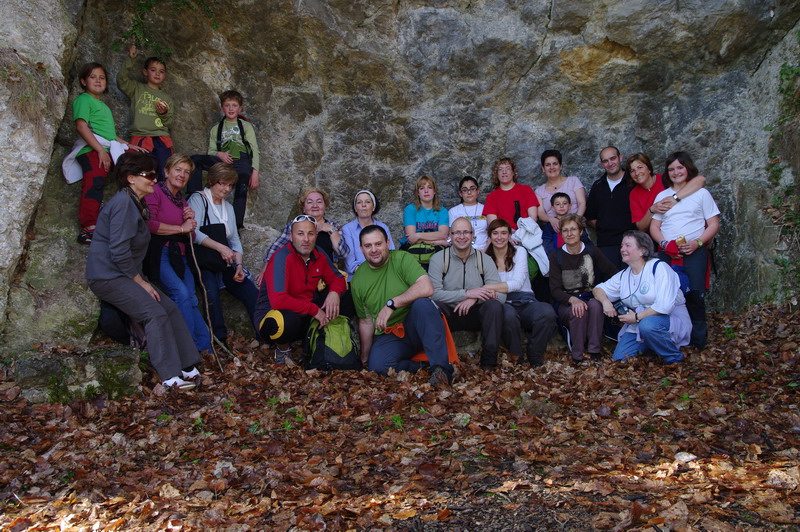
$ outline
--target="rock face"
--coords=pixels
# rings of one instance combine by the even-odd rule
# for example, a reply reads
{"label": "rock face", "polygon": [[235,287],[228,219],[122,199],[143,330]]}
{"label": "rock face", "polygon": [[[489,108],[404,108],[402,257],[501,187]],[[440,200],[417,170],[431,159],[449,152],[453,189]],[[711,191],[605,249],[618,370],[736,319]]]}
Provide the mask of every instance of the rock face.
{"label": "rock face", "polygon": [[[177,12],[166,1],[145,19],[175,53],[168,61],[168,79],[164,86],[178,104],[173,137],[178,151],[205,152],[209,127],[220,118],[216,94],[233,87],[245,94],[245,113],[257,129],[262,156],[262,186],[251,194],[244,237],[247,265],[258,272],[265,248],[294,211],[294,199],[304,187],[319,184],[332,194],[331,216],[342,224],[351,218],[350,201],[357,189],[369,188],[383,201],[382,219],[400,236],[402,207],[411,200],[411,185],[424,172],[437,178],[444,206],[456,204],[456,183],[464,173],[480,177],[484,196],[491,188],[490,171],[494,159],[508,155],[517,161],[524,184],[537,185],[545,181],[538,163],[542,150],[556,147],[564,153],[565,173],[579,176],[588,189],[599,173],[597,152],[608,144],[618,145],[625,155],[645,150],[659,167],[668,153],[682,148],[692,153],[723,213],[716,277],[708,303],[717,309],[738,307],[769,289],[774,233],[759,212],[770,194],[763,170],[767,157],[768,134],[764,130],[778,112],[778,68],[799,54],[796,39],[800,3],[733,2],[722,0],[632,0],[617,3],[594,0],[520,2],[443,0],[432,2],[319,1],[315,0],[249,2],[224,0],[216,4],[216,26],[198,10]],[[70,113],[62,104],[50,112],[62,120],[53,150],[49,142],[33,143],[30,132],[20,132],[0,83],[0,120],[5,168],[19,168],[35,144],[36,166],[0,177],[0,201],[16,209],[0,223],[0,287],[0,312],[6,302],[5,345],[18,348],[36,340],[86,342],[96,304],[81,279],[85,250],[74,243],[79,185],[66,185],[58,169],[75,136]],[[77,67],[85,61],[98,60],[115,76],[125,56],[111,44],[132,22],[131,3],[118,0],[85,3],[8,0],[2,5],[13,25],[1,37],[31,61],[46,58],[57,78],[63,71],[73,99],[78,94]],[[34,44],[24,40],[24,13],[50,13],[52,32]],[[112,82],[106,101],[111,107],[121,136],[127,136],[128,102]],[[35,214],[24,254],[23,234]],[[75,41],[74,26],[84,28]]]}

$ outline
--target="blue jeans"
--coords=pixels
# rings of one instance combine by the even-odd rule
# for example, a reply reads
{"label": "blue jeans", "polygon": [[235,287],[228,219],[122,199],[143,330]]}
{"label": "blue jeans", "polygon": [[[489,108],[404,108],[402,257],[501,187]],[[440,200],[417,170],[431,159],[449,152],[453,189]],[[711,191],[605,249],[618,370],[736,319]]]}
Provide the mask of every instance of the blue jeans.
{"label": "blue jeans", "polygon": [[184,267],[184,278],[182,279],[176,274],[169,262],[168,249],[165,245],[161,251],[160,282],[165,292],[178,307],[185,321],[198,351],[207,350],[211,348],[210,334],[203,318],[198,308],[198,302],[195,292],[194,279],[185,257],[183,257]]}
{"label": "blue jeans", "polygon": [[404,321],[405,336],[400,338],[393,334],[382,334],[374,337],[368,363],[369,370],[385,375],[391,367],[398,371],[416,372],[425,364],[409,360],[421,350],[425,351],[429,361],[430,367],[441,366],[450,377],[454,368],[449,364],[444,325],[439,310],[429,298],[422,298],[413,302],[409,313]]}
{"label": "blue jeans", "polygon": [[[222,340],[227,338],[227,330],[222,312],[220,294],[221,289],[219,285],[221,280],[226,290],[244,304],[251,324],[252,324],[258,294],[258,290],[249,278],[245,278],[243,282],[238,282],[233,279],[235,272],[234,268],[226,268],[223,272],[219,273],[201,270],[201,277],[206,288],[212,325],[215,336]],[[254,330],[258,339],[258,330]]]}
{"label": "blue jeans", "polygon": [[675,363],[683,361],[683,355],[673,340],[670,334],[670,319],[668,315],[657,315],[644,318],[638,325],[639,332],[642,342],[638,342],[636,333],[627,332],[620,337],[616,348],[611,359],[617,361],[624,360],[629,357],[633,357],[648,349],[652,350],[666,363]]}

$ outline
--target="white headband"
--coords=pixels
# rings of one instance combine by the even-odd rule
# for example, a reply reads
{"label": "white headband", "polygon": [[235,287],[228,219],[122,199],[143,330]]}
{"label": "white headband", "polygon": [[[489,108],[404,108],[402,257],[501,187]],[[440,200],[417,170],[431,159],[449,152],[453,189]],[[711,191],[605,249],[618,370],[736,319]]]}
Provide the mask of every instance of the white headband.
{"label": "white headband", "polygon": [[373,203],[373,208],[377,207],[377,204],[376,199],[373,193],[368,190],[359,190],[355,195],[353,201],[353,207],[355,208],[356,203],[358,195],[365,193],[369,195]]}

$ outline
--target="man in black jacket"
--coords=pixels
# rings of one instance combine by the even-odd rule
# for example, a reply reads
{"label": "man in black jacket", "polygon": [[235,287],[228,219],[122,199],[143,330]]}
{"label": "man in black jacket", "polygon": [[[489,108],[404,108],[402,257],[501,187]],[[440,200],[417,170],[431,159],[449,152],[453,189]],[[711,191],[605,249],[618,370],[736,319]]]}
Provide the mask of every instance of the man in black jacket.
{"label": "man in black jacket", "polygon": [[585,216],[589,224],[596,229],[597,246],[618,268],[622,269],[622,262],[620,254],[620,247],[623,233],[628,230],[636,229],[631,216],[629,196],[633,184],[629,175],[622,165],[622,155],[616,147],[610,146],[600,151],[600,162],[606,172],[598,179],[594,183],[589,194]]}

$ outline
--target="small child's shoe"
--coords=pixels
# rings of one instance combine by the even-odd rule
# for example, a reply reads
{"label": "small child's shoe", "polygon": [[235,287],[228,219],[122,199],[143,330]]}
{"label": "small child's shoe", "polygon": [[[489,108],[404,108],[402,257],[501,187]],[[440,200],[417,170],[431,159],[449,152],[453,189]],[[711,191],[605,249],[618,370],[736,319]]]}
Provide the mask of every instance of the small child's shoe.
{"label": "small child's shoe", "polygon": [[92,241],[93,235],[94,230],[87,227],[83,227],[79,233],[77,239],[77,243],[85,245],[90,245]]}

